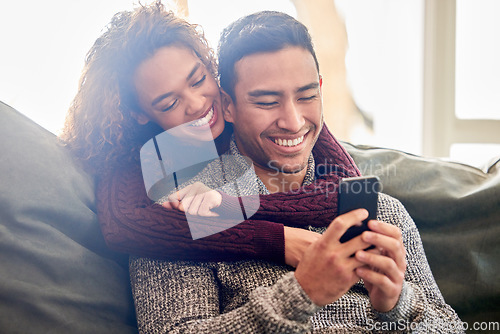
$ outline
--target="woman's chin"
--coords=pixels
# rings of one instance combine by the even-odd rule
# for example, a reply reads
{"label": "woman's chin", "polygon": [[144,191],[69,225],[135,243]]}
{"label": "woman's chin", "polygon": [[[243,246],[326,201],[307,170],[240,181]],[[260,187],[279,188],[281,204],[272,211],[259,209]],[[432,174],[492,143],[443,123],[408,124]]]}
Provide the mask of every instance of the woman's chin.
{"label": "woman's chin", "polygon": [[225,128],[225,122],[222,117],[221,120],[212,126],[211,130],[212,136],[212,140],[218,138],[223,132]]}

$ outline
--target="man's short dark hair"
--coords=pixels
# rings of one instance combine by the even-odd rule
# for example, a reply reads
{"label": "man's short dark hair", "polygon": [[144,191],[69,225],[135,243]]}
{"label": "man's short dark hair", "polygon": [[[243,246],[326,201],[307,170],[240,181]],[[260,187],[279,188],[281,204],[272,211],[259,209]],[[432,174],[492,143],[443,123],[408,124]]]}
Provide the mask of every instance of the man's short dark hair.
{"label": "man's short dark hair", "polygon": [[261,52],[271,52],[278,51],[290,46],[296,46],[301,47],[309,51],[312,54],[319,74],[319,66],[310,35],[307,28],[301,23],[291,16],[284,13],[273,11],[262,11],[241,18],[234,22],[224,29],[221,35],[218,48],[219,71],[220,85],[231,97],[235,102],[234,87],[237,81],[235,70],[235,63],[246,56]]}

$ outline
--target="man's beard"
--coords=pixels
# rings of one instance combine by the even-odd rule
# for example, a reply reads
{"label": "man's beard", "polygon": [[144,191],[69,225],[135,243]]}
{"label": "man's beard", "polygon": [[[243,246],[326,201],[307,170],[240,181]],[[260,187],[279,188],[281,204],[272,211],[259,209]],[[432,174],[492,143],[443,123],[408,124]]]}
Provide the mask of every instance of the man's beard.
{"label": "man's beard", "polygon": [[285,174],[295,174],[300,172],[307,168],[308,164],[308,160],[305,161],[294,166],[286,165],[282,165],[278,163],[278,162],[274,160],[270,160],[267,164],[267,168],[273,170],[273,171]]}

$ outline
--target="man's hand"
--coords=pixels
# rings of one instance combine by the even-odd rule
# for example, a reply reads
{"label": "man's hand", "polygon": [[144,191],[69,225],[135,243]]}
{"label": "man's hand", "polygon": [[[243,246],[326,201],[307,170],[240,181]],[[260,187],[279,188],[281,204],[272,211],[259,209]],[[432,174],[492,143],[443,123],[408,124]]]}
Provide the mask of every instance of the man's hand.
{"label": "man's hand", "polygon": [[176,209],[192,215],[196,215],[210,217],[215,217],[219,215],[210,210],[221,205],[222,197],[220,193],[206,186],[200,182],[196,182],[172,194],[168,198],[168,202],[161,204],[168,209]]}
{"label": "man's hand", "polygon": [[309,246],[318,239],[321,235],[318,233],[303,229],[284,226],[285,250],[285,263],[293,267],[297,267],[298,264],[302,258],[304,253]]}
{"label": "man's hand", "polygon": [[399,298],[402,288],[406,268],[405,249],[403,244],[400,230],[396,226],[374,220],[370,220],[368,224],[371,231],[363,232],[361,237],[364,242],[375,246],[375,249],[368,251],[360,250],[356,252],[356,259],[366,265],[366,266],[356,268],[356,274],[362,278],[369,293],[371,302],[374,309],[380,312],[388,312],[395,306]]}
{"label": "man's hand", "polygon": [[337,300],[355,284],[359,279],[356,273],[356,268],[366,265],[353,256],[357,251],[365,249],[371,245],[358,236],[344,243],[340,243],[339,239],[346,231],[350,227],[359,224],[368,217],[368,212],[363,209],[358,209],[339,216],[333,221],[325,232],[317,240],[309,246],[299,263],[295,272],[295,277],[303,289],[314,303],[320,306],[324,306]]}

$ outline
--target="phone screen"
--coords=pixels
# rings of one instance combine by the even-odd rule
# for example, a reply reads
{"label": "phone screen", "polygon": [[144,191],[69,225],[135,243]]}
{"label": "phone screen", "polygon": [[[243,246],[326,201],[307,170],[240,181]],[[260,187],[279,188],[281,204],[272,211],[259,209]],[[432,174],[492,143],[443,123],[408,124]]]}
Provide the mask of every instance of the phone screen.
{"label": "phone screen", "polygon": [[367,223],[369,220],[376,219],[377,213],[378,194],[381,187],[380,179],[376,176],[367,176],[365,177],[361,177],[345,178],[341,180],[339,188],[339,200],[338,198],[339,215],[356,209],[363,208],[367,210],[369,214],[368,218],[364,220],[361,226],[351,226],[340,239],[341,242],[345,242],[360,234],[364,231],[369,230]]}

